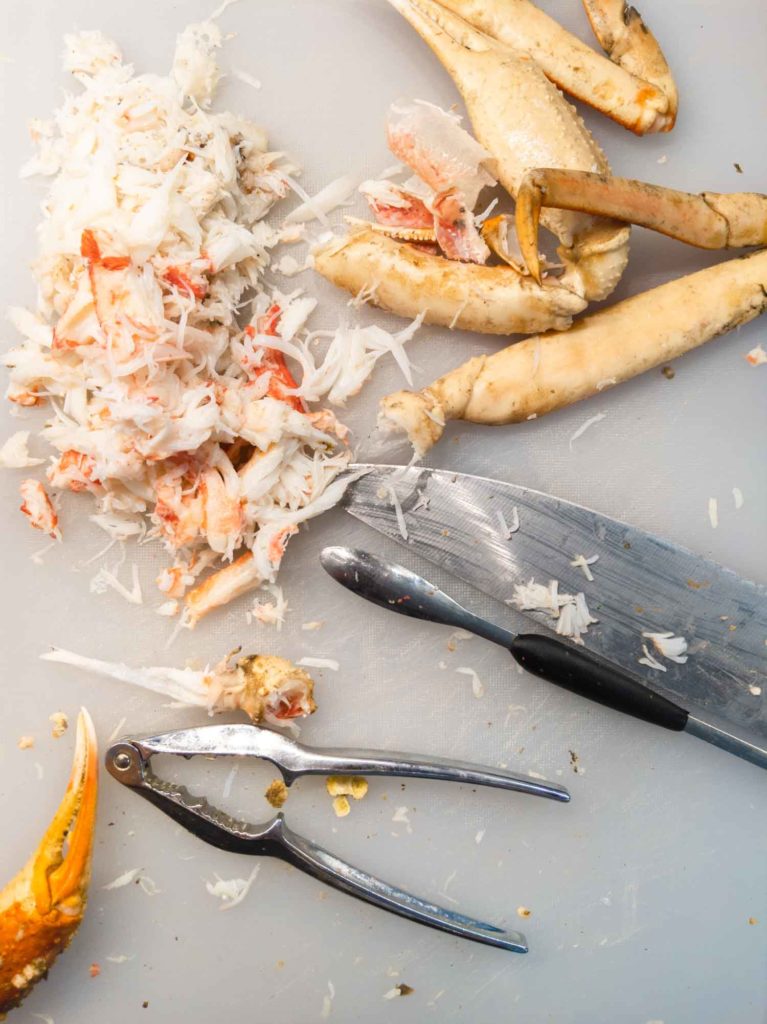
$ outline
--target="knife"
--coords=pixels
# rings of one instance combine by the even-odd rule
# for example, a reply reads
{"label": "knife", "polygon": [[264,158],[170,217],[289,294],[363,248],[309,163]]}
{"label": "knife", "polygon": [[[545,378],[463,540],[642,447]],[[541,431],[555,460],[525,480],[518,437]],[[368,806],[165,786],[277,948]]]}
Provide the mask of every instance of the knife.
{"label": "knife", "polygon": [[[365,472],[348,487],[342,504],[350,514],[498,600],[506,602],[513,596],[515,583],[560,581],[560,592],[584,593],[593,616],[599,620],[581,636],[584,648],[628,672],[652,690],[680,704],[701,723],[700,734],[706,725],[718,736],[702,736],[726,748],[728,737],[754,747],[755,757],[767,757],[767,702],[764,695],[767,660],[767,587],[738,578],[736,574],[681,547],[581,506],[514,484],[441,470],[392,466],[354,466],[355,473]],[[666,672],[641,665],[643,632],[671,632],[688,640],[688,661],[684,664],[659,659]],[[591,583],[572,562],[579,555],[600,557],[590,568],[595,580]],[[546,628],[553,629],[556,621],[546,612],[524,612]],[[517,524],[520,528],[509,536],[502,523]]]}

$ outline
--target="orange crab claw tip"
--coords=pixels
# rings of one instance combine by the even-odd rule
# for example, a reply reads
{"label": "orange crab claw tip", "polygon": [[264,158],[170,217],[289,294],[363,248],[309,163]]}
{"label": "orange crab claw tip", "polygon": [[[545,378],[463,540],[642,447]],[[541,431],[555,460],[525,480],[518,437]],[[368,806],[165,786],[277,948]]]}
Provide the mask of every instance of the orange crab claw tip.
{"label": "orange crab claw tip", "polygon": [[97,793],[97,748],[94,728],[88,712],[82,709],[78,718],[77,733],[72,771],[64,797],[37,849],[24,867],[0,892],[0,1021],[6,1012],[19,1004],[39,980],[44,977],[56,958],[68,944],[80,924],[85,909],[92,851]]}
{"label": "orange crab claw tip", "polygon": [[[74,759],[66,793],[40,844],[34,865],[32,884],[38,911],[45,913],[54,908],[65,909],[74,914],[80,914],[84,908],[90,874],[98,785],[98,756],[96,735],[92,720],[86,709],[82,708],[78,717]],[[65,856],[63,852],[65,842],[69,845]]]}

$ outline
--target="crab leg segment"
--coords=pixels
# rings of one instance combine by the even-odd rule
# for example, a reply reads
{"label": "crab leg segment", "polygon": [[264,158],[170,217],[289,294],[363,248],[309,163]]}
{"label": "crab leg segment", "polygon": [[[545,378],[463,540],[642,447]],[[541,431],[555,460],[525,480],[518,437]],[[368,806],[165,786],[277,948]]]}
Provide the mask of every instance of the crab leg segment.
{"label": "crab leg segment", "polygon": [[589,173],[551,168],[532,171],[523,180],[517,196],[516,227],[520,248],[530,273],[540,282],[538,251],[538,224],[542,206],[589,212],[639,225],[701,248],[712,249],[767,244],[767,196],[754,193],[719,194],[707,192],[697,195],[634,180]]}
{"label": "crab leg segment", "polygon": [[[0,1015],[18,1004],[40,978],[45,975],[58,955],[68,944],[81,921],[85,910],[93,842],[97,793],[97,747],[93,723],[84,708],[78,718],[75,757],[66,793],[38,848],[23,869],[0,893]],[[69,849],[64,853],[65,842]]]}
{"label": "crab leg segment", "polygon": [[315,269],[334,284],[356,295],[364,289],[373,293],[370,302],[403,316],[412,317],[424,311],[424,322],[492,334],[527,333],[554,328],[562,330],[568,327],[573,317],[585,308],[586,302],[577,294],[553,280],[541,286],[508,266],[494,267],[452,261],[423,251],[368,228],[350,233],[346,238],[334,240],[313,253]]}
{"label": "crab leg segment", "polygon": [[492,355],[475,357],[419,392],[397,392],[382,400],[380,423],[384,429],[405,432],[420,455],[440,438],[447,420],[458,419],[487,424],[503,424],[531,419],[588,397],[609,386],[629,379],[653,367],[673,359],[715,337],[751,320],[767,309],[767,250],[715,266],[660,286],[582,319],[565,334],[550,333],[526,339]]}
{"label": "crab leg segment", "polygon": [[677,108],[677,90],[667,64],[658,44],[635,9],[618,0],[583,0],[596,36],[608,55],[609,60],[593,50],[528,0],[439,0],[442,4],[483,32],[509,47],[532,57],[549,79],[567,93],[588,104],[637,134],[670,130],[674,124]]}

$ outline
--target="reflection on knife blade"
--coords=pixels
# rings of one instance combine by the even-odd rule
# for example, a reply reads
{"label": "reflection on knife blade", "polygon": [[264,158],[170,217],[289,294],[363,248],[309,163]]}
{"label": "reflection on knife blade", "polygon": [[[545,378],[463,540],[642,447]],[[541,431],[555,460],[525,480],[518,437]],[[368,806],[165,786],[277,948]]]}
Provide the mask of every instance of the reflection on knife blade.
{"label": "reflection on knife blade", "polygon": [[[580,636],[586,647],[644,678],[648,685],[728,725],[767,737],[767,703],[764,698],[767,627],[767,589],[667,541],[577,505],[517,485],[445,471],[411,467],[375,466],[348,489],[343,503],[348,512],[390,538],[404,542],[390,498],[380,496],[393,487],[400,504],[411,550],[502,602],[514,598],[515,585],[558,580],[561,592],[584,593],[592,616],[600,620]],[[687,663],[659,658],[656,649],[642,633],[665,634],[687,639]],[[573,562],[580,555],[600,555],[592,583]],[[508,524],[516,507],[521,527],[509,539],[499,525],[499,510]],[[557,627],[549,611],[529,609],[525,613],[548,629]],[[665,673],[646,665],[643,644],[666,669]]]}

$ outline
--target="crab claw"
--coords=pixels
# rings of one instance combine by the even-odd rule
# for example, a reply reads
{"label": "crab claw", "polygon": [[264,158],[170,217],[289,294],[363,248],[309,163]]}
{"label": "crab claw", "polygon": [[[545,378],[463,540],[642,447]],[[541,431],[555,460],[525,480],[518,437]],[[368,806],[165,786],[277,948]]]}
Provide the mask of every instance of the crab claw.
{"label": "crab claw", "polygon": [[97,795],[97,744],[92,720],[86,710],[82,709],[78,718],[75,753],[72,770],[65,795],[39,846],[25,866],[0,893],[0,1016],[21,1002],[40,978],[44,977],[58,955],[68,944],[81,921],[85,910],[91,863]]}

